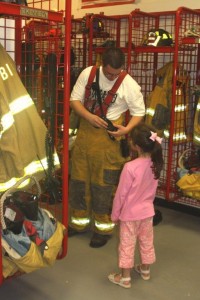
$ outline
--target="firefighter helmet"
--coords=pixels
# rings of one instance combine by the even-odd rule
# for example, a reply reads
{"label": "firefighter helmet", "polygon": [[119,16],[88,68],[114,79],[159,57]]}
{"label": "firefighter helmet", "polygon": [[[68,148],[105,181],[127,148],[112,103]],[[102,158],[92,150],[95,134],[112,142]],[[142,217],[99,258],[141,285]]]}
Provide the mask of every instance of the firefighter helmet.
{"label": "firefighter helmet", "polygon": [[142,45],[151,46],[170,46],[173,44],[173,40],[171,34],[168,32],[162,29],[150,29],[147,34],[146,33],[143,39],[142,44]]}
{"label": "firefighter helmet", "polygon": [[3,204],[3,211],[5,224],[7,229],[11,231],[15,234],[17,234],[21,233],[22,228],[25,217],[21,210],[17,207],[14,200],[12,196],[10,194],[5,200]]}
{"label": "firefighter helmet", "polygon": [[[92,23],[93,33],[98,34],[104,31],[104,24],[102,20],[100,18],[94,17],[92,21]],[[87,27],[89,27],[87,23],[87,18],[85,17],[83,17],[81,23],[81,31],[84,33],[89,33],[89,28]]]}
{"label": "firefighter helmet", "polygon": [[12,194],[15,203],[18,207],[23,213],[27,219],[34,221],[37,221],[38,219],[38,205],[39,199],[37,195],[24,191],[21,190],[14,192],[13,195]]}
{"label": "firefighter helmet", "polygon": [[101,19],[97,18],[94,18],[93,21],[93,32],[98,33],[102,32],[103,30],[104,32],[104,24]]}

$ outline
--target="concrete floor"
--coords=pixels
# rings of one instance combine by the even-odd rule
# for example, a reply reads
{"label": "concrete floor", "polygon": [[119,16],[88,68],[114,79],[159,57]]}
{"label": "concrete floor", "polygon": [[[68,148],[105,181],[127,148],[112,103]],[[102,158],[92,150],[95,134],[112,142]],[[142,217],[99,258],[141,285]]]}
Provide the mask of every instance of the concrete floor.
{"label": "concrete floor", "polygon": [[200,217],[163,207],[158,207],[163,215],[163,222],[154,227],[155,231],[155,245],[157,257],[157,262],[151,267],[151,277],[150,281],[143,281],[134,271],[132,274],[132,285],[131,289],[124,289],[109,282],[107,278],[109,272],[117,270],[117,253],[118,237],[117,230],[111,240],[103,248],[97,249],[92,249],[88,245],[91,235],[90,233],[80,236],[76,236],[69,239],[68,255],[63,259],[58,261],[53,267],[43,269],[5,281],[0,288],[0,300],[7,300],[88,300],[109,300],[113,299],[134,300],[182,300],[186,299],[195,300],[200,300]]}

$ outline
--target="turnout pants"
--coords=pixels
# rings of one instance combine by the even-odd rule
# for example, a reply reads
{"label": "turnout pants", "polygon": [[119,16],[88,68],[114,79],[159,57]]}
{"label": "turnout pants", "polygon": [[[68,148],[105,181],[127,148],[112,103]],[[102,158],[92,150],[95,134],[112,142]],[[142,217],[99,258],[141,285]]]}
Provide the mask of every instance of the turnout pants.
{"label": "turnout pants", "polygon": [[[120,144],[119,140],[111,140],[106,130],[93,127],[86,120],[81,119],[80,125],[72,153],[71,174],[69,191],[70,215],[69,225],[78,231],[85,231],[91,228],[94,231],[101,234],[111,234],[114,227],[110,217],[112,206],[113,194],[118,183],[121,170],[126,159],[122,157],[120,149]],[[116,124],[122,124],[123,120],[122,115],[118,120],[115,121]]]}

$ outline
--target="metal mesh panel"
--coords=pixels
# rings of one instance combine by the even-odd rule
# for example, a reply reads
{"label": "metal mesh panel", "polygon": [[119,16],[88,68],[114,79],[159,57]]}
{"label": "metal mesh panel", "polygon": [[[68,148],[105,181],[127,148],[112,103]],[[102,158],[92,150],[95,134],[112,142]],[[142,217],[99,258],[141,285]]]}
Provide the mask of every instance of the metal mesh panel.
{"label": "metal mesh panel", "polygon": [[[169,130],[169,134],[170,138],[165,138],[163,144],[163,152],[165,164],[159,184],[157,196],[170,201],[174,201],[193,206],[200,207],[200,201],[185,196],[178,188],[176,184],[177,178],[178,159],[182,152],[187,148],[193,148],[193,130],[194,114],[196,99],[192,91],[194,86],[199,83],[199,77],[198,73],[199,67],[199,39],[185,37],[185,33],[188,29],[199,28],[199,20],[200,16],[198,12],[182,8],[174,12],[145,13],[138,10],[133,11],[129,16],[129,36],[128,59],[128,68],[129,72],[141,86],[145,101],[146,102],[150,94],[153,90],[158,80],[156,74],[157,70],[169,62],[173,62],[173,74],[171,105],[171,122]],[[175,43],[170,46],[161,47],[147,46],[142,46],[146,33],[150,30],[159,28],[164,29],[170,33]],[[179,93],[183,93],[180,87],[185,76],[188,80],[185,84],[184,96],[180,97]],[[182,140],[179,138],[178,140],[174,139],[181,136],[183,131],[186,135],[186,139]],[[181,111],[182,106],[187,109]],[[181,112],[176,113],[178,108]]]}
{"label": "metal mesh panel", "polygon": [[[64,108],[63,70],[64,65],[61,59],[63,52],[64,41],[63,26],[64,26],[62,13],[45,11],[42,18],[38,17],[44,10],[51,9],[51,1],[34,1],[28,4],[28,9],[27,13],[37,14],[37,17],[29,17],[29,15],[22,15],[22,7],[3,3],[0,4],[1,17],[0,24],[0,42],[4,47],[7,52],[15,61],[17,70],[25,87],[33,100],[38,111],[41,117],[48,129],[52,128],[51,121],[47,114],[52,113],[51,117],[53,120],[53,142],[61,164],[61,168],[53,170],[54,178],[58,185],[58,189],[60,197],[53,200],[46,188],[45,179],[40,182],[42,193],[39,203],[40,207],[47,209],[51,212],[53,216],[66,225],[67,223],[67,216],[63,211],[67,206],[67,198],[62,198],[62,193],[63,143],[64,137],[63,133],[64,115]],[[53,64],[52,68],[48,68],[48,55],[51,56]],[[63,253],[59,253],[61,257],[66,255],[66,244],[65,242]],[[50,102],[54,100],[54,109],[50,112]],[[2,282],[2,274],[0,274],[0,282]],[[53,82],[51,74],[53,72]]]}

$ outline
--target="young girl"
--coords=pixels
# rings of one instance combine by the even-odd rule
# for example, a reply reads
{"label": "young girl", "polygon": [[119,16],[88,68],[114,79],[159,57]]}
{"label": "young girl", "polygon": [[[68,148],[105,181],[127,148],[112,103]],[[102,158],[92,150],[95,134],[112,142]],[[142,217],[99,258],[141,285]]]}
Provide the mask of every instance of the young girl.
{"label": "young girl", "polygon": [[[133,267],[138,274],[145,280],[150,280],[150,265],[155,262],[155,254],[153,240],[153,225],[154,207],[153,203],[161,171],[163,167],[163,160],[161,144],[162,139],[159,137],[153,128],[142,123],[136,126],[131,133],[131,149],[138,152],[138,156],[135,160],[130,161],[125,164],[120,177],[120,181],[114,199],[111,217],[112,221],[116,223],[119,221],[120,227],[119,260],[120,273],[112,273],[107,277],[111,282],[125,288],[131,288],[131,279],[130,274]],[[134,258],[136,243],[138,240],[141,263],[134,266]]]}

